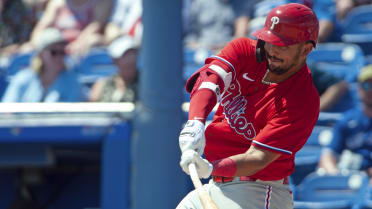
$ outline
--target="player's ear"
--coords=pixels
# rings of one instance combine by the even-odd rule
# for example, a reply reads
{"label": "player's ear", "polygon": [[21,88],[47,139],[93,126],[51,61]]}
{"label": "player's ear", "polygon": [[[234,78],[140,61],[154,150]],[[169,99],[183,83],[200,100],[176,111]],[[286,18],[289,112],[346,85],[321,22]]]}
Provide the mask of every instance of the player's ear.
{"label": "player's ear", "polygon": [[310,42],[306,42],[303,46],[302,52],[304,56],[306,56],[311,52],[313,48],[313,44]]}

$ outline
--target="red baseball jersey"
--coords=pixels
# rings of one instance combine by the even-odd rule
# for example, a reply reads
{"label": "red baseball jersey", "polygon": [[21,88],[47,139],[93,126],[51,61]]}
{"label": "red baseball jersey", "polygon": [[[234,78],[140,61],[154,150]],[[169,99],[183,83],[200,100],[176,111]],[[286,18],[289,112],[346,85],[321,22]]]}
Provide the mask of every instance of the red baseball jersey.
{"label": "red baseball jersey", "polygon": [[280,83],[266,84],[262,82],[264,76],[267,71],[267,62],[257,63],[255,57],[256,41],[246,38],[240,38],[231,42],[222,50],[220,54],[207,59],[206,64],[215,64],[234,75],[230,85],[223,95],[212,122],[205,131],[206,145],[204,153],[208,160],[212,161],[246,152],[251,145],[264,149],[282,154],[279,158],[251,177],[263,180],[278,180],[288,176],[294,171],[294,160],[296,152],[302,148],[310,135],[318,117],[319,111],[319,96],[313,84],[310,71],[306,65],[288,79]]}

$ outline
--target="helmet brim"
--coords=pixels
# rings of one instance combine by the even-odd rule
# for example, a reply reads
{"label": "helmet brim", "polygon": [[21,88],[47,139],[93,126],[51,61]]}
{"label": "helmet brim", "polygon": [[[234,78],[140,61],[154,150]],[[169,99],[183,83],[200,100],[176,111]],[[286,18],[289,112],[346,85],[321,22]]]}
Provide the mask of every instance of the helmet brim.
{"label": "helmet brim", "polygon": [[286,46],[295,44],[297,43],[293,40],[288,40],[275,34],[275,33],[265,27],[252,33],[253,37],[254,36],[258,39],[260,39],[268,43],[279,46]]}

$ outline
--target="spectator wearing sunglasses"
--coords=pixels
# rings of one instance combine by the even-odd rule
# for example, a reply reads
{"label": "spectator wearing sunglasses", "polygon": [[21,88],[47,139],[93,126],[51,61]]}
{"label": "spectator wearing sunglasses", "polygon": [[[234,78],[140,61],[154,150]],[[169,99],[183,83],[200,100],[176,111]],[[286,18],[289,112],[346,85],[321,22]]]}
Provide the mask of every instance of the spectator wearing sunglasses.
{"label": "spectator wearing sunglasses", "polygon": [[3,102],[77,102],[83,100],[82,88],[78,81],[77,76],[74,71],[66,69],[65,60],[65,49],[66,43],[60,31],[54,28],[48,28],[41,33],[36,42],[36,51],[29,67],[18,72],[12,78],[8,86],[2,99]]}
{"label": "spectator wearing sunglasses", "polygon": [[368,65],[362,69],[358,77],[358,90],[360,101],[360,103],[345,113],[340,120],[335,123],[333,130],[332,139],[327,147],[323,151],[319,164],[319,167],[327,172],[333,174],[345,170],[363,170],[367,172],[371,178],[372,174],[372,65]]}

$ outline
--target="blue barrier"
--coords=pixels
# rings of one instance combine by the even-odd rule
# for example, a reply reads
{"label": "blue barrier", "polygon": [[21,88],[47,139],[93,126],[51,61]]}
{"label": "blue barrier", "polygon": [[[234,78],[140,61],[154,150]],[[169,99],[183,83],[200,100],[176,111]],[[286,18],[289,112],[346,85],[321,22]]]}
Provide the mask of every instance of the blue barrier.
{"label": "blue barrier", "polygon": [[[71,201],[56,201],[60,208],[81,209],[81,205],[86,202],[90,204],[83,207],[99,207],[103,209],[110,209],[114,208],[123,209],[129,208],[129,179],[130,173],[129,166],[131,125],[129,121],[112,113],[101,113],[97,116],[94,114],[59,114],[51,111],[51,113],[14,115],[1,115],[4,122],[0,123],[0,168],[16,168],[33,167],[42,168],[56,165],[56,160],[63,157],[58,153],[58,149],[62,148],[66,150],[89,150],[98,153],[100,156],[96,163],[101,165],[100,175],[101,183],[96,181],[97,177],[87,175],[85,182],[83,177],[77,177],[82,179],[73,181],[75,184],[87,187],[91,187],[91,194],[96,188],[100,188],[100,201],[95,199],[94,194],[90,197],[83,194],[80,198],[75,196],[75,205],[71,206]],[[70,185],[66,191],[71,193],[71,195],[62,195],[62,197],[69,200],[74,199],[72,195],[83,188]],[[89,157],[85,156],[73,155],[73,162],[78,164],[85,163],[84,159]],[[0,209],[8,207],[0,205]],[[7,201],[0,200],[0,204]],[[92,205],[95,202],[100,205]]]}

